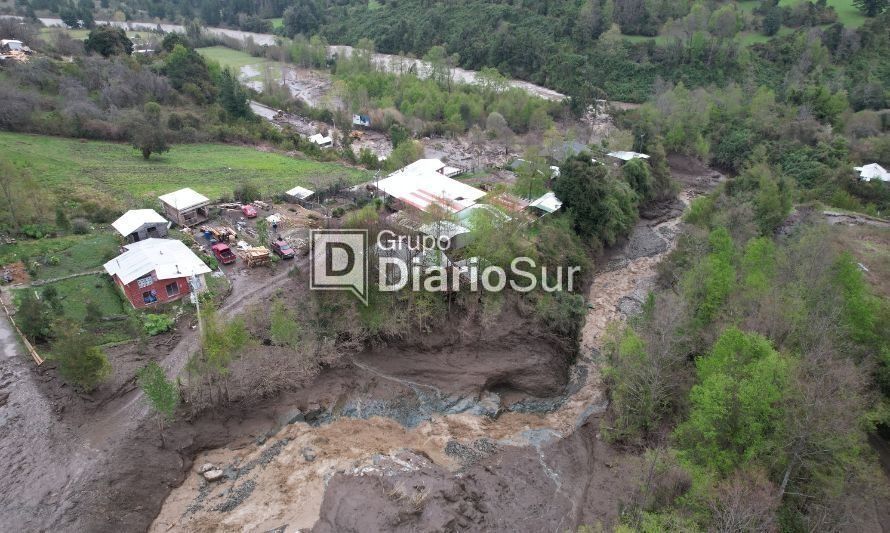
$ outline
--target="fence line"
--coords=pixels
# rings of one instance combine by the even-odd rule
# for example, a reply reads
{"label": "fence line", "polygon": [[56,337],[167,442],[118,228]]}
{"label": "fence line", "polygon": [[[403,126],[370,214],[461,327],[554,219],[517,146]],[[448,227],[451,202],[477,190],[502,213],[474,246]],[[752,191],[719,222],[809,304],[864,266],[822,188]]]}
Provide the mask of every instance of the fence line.
{"label": "fence line", "polygon": [[35,362],[39,366],[45,361],[39,354],[27,338],[21,331],[15,322],[13,317],[2,298],[0,294],[0,304],[13,327],[20,337]]}

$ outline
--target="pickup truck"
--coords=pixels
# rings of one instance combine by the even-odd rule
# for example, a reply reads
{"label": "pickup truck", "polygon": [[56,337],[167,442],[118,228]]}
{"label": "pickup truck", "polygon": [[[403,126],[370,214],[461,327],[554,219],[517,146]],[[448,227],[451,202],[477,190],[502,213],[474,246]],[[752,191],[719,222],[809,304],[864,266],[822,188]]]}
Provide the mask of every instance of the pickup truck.
{"label": "pickup truck", "polygon": [[247,218],[257,218],[257,209],[253,205],[247,204],[241,205],[242,214]]}
{"label": "pickup truck", "polygon": [[279,238],[271,243],[271,247],[273,252],[283,259],[291,259],[295,257],[295,252],[288,243],[279,237]]}
{"label": "pickup truck", "polygon": [[237,257],[231,250],[227,244],[221,243],[216,243],[211,248],[215,257],[223,264],[229,264],[235,262]]}

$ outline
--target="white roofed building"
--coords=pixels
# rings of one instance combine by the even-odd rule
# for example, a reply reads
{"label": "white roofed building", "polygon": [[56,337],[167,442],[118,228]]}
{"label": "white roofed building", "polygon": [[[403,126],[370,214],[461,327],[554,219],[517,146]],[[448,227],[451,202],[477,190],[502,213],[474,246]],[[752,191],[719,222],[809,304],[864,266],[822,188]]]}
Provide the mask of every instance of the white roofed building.
{"label": "white roofed building", "polygon": [[461,169],[447,166],[438,159],[421,159],[388,176],[375,184],[377,189],[405,204],[424,212],[434,211],[440,209],[448,213],[457,213],[473,205],[488,193],[453,179],[448,176],[459,174]]}
{"label": "white roofed building", "polygon": [[126,242],[131,243],[136,242],[150,238],[162,238],[166,236],[168,227],[170,223],[153,209],[139,209],[128,211],[112,223],[112,227],[125,238]]}
{"label": "white roofed building", "polygon": [[631,160],[640,158],[643,159],[648,159],[651,157],[648,155],[631,151],[614,151],[606,154],[611,157],[619,159],[626,162]]}
{"label": "white roofed building", "polygon": [[209,208],[210,200],[206,197],[189,188],[185,188],[177,191],[160,196],[159,199],[164,207],[165,215],[171,220],[180,226],[189,227],[205,221],[209,218]]}
{"label": "white roofed building", "polygon": [[535,208],[546,213],[554,213],[562,207],[562,202],[556,197],[555,193],[551,191],[531,202],[530,201],[529,207]]}
{"label": "white roofed building", "polygon": [[332,146],[333,142],[332,137],[323,135],[319,133],[317,133],[309,137],[309,141],[321,147],[328,147]]}
{"label": "white roofed building", "polygon": [[304,201],[308,199],[314,195],[314,191],[308,189],[300,186],[297,186],[285,192],[286,196],[293,201],[299,202]]}
{"label": "white roofed building", "polygon": [[115,281],[135,308],[140,308],[176,300],[193,291],[190,282],[199,290],[204,287],[203,275],[211,271],[209,267],[183,243],[177,240],[149,238],[141,241],[125,245],[124,253],[104,264],[104,269]]}
{"label": "white roofed building", "polygon": [[858,167],[854,167],[854,170],[859,173],[859,178],[864,181],[868,181],[877,180],[885,182],[890,182],[890,173],[877,163],[873,163]]}

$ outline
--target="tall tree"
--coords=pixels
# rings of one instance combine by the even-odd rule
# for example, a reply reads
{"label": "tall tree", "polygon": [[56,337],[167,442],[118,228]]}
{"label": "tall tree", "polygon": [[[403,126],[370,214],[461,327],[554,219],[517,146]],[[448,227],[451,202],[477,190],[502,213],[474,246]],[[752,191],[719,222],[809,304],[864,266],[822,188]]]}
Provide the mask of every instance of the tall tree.
{"label": "tall tree", "polygon": [[174,381],[167,378],[164,371],[157,362],[153,361],[138,372],[137,376],[138,384],[144,393],[157,420],[162,446],[165,445],[163,431],[165,423],[173,420],[175,411],[180,399],[179,389]]}
{"label": "tall tree", "polygon": [[890,0],[853,0],[853,4],[867,17],[874,17],[884,12],[890,4]]}

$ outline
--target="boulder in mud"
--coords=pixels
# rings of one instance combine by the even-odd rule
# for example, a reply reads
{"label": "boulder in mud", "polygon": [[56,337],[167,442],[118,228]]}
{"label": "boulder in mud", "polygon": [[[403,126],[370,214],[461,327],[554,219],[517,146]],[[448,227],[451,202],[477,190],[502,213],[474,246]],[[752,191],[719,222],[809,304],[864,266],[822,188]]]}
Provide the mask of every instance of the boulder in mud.
{"label": "boulder in mud", "polygon": [[203,474],[211,470],[213,470],[217,468],[211,463],[203,463],[198,469],[198,473]]}
{"label": "boulder in mud", "polygon": [[219,469],[213,469],[203,472],[204,479],[210,482],[214,482],[222,480],[224,478],[224,474],[223,470]]}

